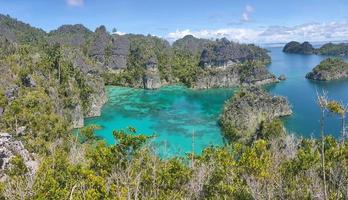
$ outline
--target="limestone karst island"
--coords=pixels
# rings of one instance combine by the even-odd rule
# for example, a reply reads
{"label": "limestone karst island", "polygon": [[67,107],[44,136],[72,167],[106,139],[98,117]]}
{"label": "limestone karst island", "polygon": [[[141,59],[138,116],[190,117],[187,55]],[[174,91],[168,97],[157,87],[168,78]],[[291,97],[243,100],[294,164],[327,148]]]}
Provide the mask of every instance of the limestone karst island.
{"label": "limestone karst island", "polygon": [[32,1],[0,0],[0,200],[221,200],[348,200],[348,1],[336,0],[293,1],[200,0],[155,0],[151,1],[133,0],[62,0],[56,1],[38,0]]}

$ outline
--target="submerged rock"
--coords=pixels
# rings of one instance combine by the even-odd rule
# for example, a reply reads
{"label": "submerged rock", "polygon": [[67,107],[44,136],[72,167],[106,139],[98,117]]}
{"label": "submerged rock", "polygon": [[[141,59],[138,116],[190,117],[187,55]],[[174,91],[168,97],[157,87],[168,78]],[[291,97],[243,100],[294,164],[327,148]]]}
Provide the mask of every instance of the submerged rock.
{"label": "submerged rock", "polygon": [[10,162],[12,158],[16,156],[20,156],[23,160],[28,170],[28,176],[33,176],[35,173],[38,167],[39,163],[38,161],[34,159],[34,155],[28,152],[24,147],[22,143],[22,142],[15,140],[10,134],[6,133],[0,133],[0,182],[5,181],[6,179],[6,175],[4,172],[11,167],[11,163]]}
{"label": "submerged rock", "polygon": [[254,136],[260,125],[264,121],[269,121],[275,118],[283,116],[291,115],[292,111],[288,101],[285,97],[276,96],[272,96],[259,87],[250,87],[242,89],[230,100],[225,104],[223,112],[220,118],[220,123],[222,127],[224,135],[229,141],[233,141],[238,140],[243,142],[247,141]]}
{"label": "submerged rock", "polygon": [[327,81],[348,78],[348,63],[347,63],[341,58],[329,58],[323,61],[312,70],[312,72],[309,72],[306,76],[307,80],[308,79],[323,81]]}
{"label": "submerged rock", "polygon": [[278,78],[278,80],[282,81],[286,80],[286,76],[284,75],[280,75]]}

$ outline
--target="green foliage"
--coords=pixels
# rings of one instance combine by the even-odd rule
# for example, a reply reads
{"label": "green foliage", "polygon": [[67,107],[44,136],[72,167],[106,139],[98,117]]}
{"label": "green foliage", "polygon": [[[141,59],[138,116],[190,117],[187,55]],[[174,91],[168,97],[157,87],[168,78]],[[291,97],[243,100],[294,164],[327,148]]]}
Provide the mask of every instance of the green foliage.
{"label": "green foliage", "polygon": [[0,107],[4,108],[7,104],[7,99],[5,95],[5,92],[2,90],[0,90]]}
{"label": "green foliage", "polygon": [[271,121],[262,121],[258,132],[257,131],[258,136],[257,137],[261,139],[269,140],[273,138],[277,138],[283,136],[285,133],[283,123],[280,119],[275,119]]}
{"label": "green foliage", "polygon": [[345,115],[346,112],[345,109],[342,104],[336,101],[329,101],[327,104],[327,109],[331,112],[337,114],[341,116]]}
{"label": "green foliage", "polygon": [[348,64],[341,58],[328,58],[321,62],[318,66],[313,69],[313,71],[320,71],[324,70],[335,71],[342,69],[348,69]]}
{"label": "green foliage", "polygon": [[319,54],[324,55],[335,56],[339,56],[348,55],[348,45],[343,43],[339,44],[327,43],[322,46],[317,50]]}
{"label": "green foliage", "polygon": [[287,43],[283,49],[283,52],[290,53],[307,54],[313,54],[315,51],[314,47],[309,43],[307,42],[302,43],[302,44],[298,42],[293,41],[288,43]]}
{"label": "green foliage", "polygon": [[29,24],[26,24],[10,17],[11,16],[0,14],[0,24],[4,30],[2,31],[7,31],[14,35],[14,36],[19,43],[24,44],[33,44],[33,45],[37,44],[45,38],[45,33],[43,30],[31,27]]}
{"label": "green foliage", "polygon": [[79,129],[78,131],[80,135],[79,136],[82,140],[83,144],[85,142],[91,142],[97,140],[97,137],[95,135],[95,130],[101,129],[101,127],[97,125],[90,125]]}
{"label": "green foliage", "polygon": [[11,166],[10,170],[8,170],[7,174],[10,176],[23,176],[29,171],[24,163],[23,158],[20,156],[14,156],[11,160],[10,162]]}
{"label": "green foliage", "polygon": [[172,71],[173,75],[178,78],[179,81],[189,87],[191,87],[196,80],[198,71],[199,69],[198,65],[199,63],[199,59],[197,55],[193,55],[188,52],[186,52],[182,50],[175,50],[171,61]]}

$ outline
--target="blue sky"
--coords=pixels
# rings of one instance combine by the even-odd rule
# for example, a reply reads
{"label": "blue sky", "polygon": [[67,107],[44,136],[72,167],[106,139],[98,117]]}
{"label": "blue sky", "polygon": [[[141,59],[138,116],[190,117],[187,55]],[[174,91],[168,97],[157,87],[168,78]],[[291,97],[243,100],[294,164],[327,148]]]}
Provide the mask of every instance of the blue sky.
{"label": "blue sky", "polygon": [[198,37],[209,38],[226,37],[230,39],[242,42],[254,42],[258,43],[283,42],[292,39],[302,41],[306,40],[313,41],[331,41],[348,39],[348,0],[225,0],[120,0],[0,0],[0,13],[7,14],[48,31],[52,30],[63,24],[72,24],[81,23],[92,30],[103,23],[110,31],[115,26],[120,33],[136,33],[156,35],[170,40],[174,40],[188,34],[192,34]]}

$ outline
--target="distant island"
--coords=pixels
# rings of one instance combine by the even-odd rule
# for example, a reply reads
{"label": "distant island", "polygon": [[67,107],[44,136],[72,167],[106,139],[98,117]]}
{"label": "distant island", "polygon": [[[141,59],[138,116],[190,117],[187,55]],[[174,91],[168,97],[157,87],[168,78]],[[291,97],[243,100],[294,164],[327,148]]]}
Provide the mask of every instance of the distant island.
{"label": "distant island", "polygon": [[335,80],[339,79],[348,78],[348,63],[347,63],[341,58],[327,58],[327,59],[323,61],[318,65],[310,72],[306,75],[306,78],[314,80],[325,81]]}
{"label": "distant island", "polygon": [[348,55],[348,44],[346,43],[335,44],[331,43],[327,43],[323,45],[319,48],[314,48],[313,45],[308,42],[300,43],[295,41],[291,41],[284,46],[283,51],[283,52],[287,53],[298,54],[314,54],[332,56],[343,56]]}

